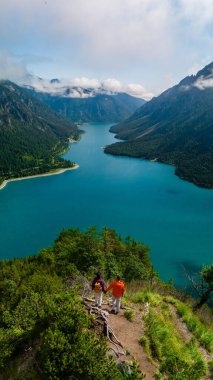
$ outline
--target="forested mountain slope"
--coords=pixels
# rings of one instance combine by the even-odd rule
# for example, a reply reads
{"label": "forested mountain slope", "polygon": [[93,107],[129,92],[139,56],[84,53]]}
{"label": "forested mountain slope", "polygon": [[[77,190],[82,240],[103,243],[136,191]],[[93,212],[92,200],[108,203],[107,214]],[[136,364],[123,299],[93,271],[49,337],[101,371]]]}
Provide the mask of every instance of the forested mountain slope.
{"label": "forested mountain slope", "polygon": [[111,132],[114,132],[118,138],[126,140],[124,143],[120,142],[107,147],[104,152],[120,155],[125,155],[153,159],[176,166],[176,174],[182,178],[186,179],[200,186],[209,188],[213,188],[213,76],[213,62],[193,76],[189,76],[184,79],[177,85],[169,89],[156,98],[154,98],[139,109],[129,118],[123,122],[111,128]]}
{"label": "forested mountain slope", "polygon": [[59,116],[32,96],[24,89],[8,81],[0,81],[0,178],[7,178],[24,176],[46,172],[53,169],[70,166],[72,164],[58,157],[58,154],[64,150],[67,146],[64,141],[71,137],[77,137],[79,133],[78,128],[73,124]]}
{"label": "forested mountain slope", "polygon": [[75,122],[118,122],[128,117],[138,108],[145,103],[145,100],[134,97],[124,93],[111,94],[103,93],[95,93],[91,95],[91,90],[81,89],[79,97],[69,97],[69,90],[62,95],[61,96],[42,92],[33,91],[34,96],[35,96],[45,104],[52,108],[55,112],[68,119]]}

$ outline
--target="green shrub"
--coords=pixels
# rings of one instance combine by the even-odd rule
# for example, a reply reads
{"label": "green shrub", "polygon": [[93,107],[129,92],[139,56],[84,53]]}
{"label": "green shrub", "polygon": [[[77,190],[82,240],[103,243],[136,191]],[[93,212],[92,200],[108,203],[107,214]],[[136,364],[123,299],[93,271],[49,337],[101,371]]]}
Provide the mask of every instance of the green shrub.
{"label": "green shrub", "polygon": [[123,275],[127,282],[129,282],[134,279],[134,280],[141,279],[146,279],[148,278],[148,274],[147,267],[141,260],[140,257],[134,256],[128,256],[130,257],[126,257],[124,261],[123,260],[122,269]]}
{"label": "green shrub", "polygon": [[14,352],[19,344],[22,343],[25,337],[25,333],[22,329],[17,327],[12,327],[14,328],[6,329],[0,329],[0,369],[3,369],[8,360]]}
{"label": "green shrub", "polygon": [[91,324],[91,319],[86,315],[82,306],[76,297],[67,295],[59,298],[57,302],[58,308],[57,314],[53,320],[54,321],[43,334],[43,343],[40,350],[39,357],[40,364],[47,378],[52,379],[66,379],[73,380],[80,379],[97,380],[101,379],[105,380],[126,380],[130,379],[135,380],[139,379],[139,373],[134,370],[129,377],[122,373],[117,366],[112,358],[106,356],[107,347],[105,337],[99,340],[93,332],[89,328]]}

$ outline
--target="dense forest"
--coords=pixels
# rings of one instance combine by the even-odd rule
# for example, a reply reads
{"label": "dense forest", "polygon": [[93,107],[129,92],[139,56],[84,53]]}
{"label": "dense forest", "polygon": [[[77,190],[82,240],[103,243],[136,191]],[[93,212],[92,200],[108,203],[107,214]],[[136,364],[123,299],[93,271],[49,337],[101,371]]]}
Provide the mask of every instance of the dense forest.
{"label": "dense forest", "polygon": [[58,156],[68,147],[67,141],[69,137],[78,138],[80,132],[76,126],[66,120],[61,118],[33,97],[25,90],[8,81],[0,81],[0,177],[1,181],[4,179],[43,173],[60,168],[65,168],[73,166],[73,162],[67,161]]}
{"label": "dense forest", "polygon": [[[144,325],[143,336],[138,336],[139,343],[156,370],[154,375],[156,379],[185,380],[200,380],[212,367],[212,362],[208,358],[213,349],[213,334],[210,325],[210,313],[206,308],[204,313],[196,315],[187,300],[187,296],[175,290],[172,285],[165,284],[160,281],[150,262],[148,249],[144,244],[128,237],[124,239],[113,230],[104,227],[101,232],[93,227],[84,232],[74,229],[63,230],[52,247],[43,250],[36,256],[0,262],[0,376],[2,380],[38,380],[47,379],[129,380],[138,380],[144,377],[136,362],[127,361],[121,365],[113,355],[109,355],[109,348],[105,334],[96,334],[94,316],[87,314],[82,297],[86,286],[88,288],[96,272],[101,271],[106,281],[113,279],[118,272],[126,282],[126,291],[123,303],[127,306],[123,316],[115,316],[115,318],[127,318],[132,321],[136,309],[141,315],[141,321]],[[178,330],[171,313],[174,308],[194,336],[186,343]],[[200,344],[206,352],[206,357],[199,351]]]}
{"label": "dense forest", "polygon": [[199,82],[201,79],[204,83],[212,77],[213,62],[202,70],[195,76],[191,76],[184,79],[177,85],[168,90],[144,105],[139,109],[127,120],[111,128],[111,132],[115,132],[117,138],[127,140],[124,142],[119,142],[105,148],[105,152],[117,155],[125,155],[144,158],[172,164],[176,167],[176,174],[182,178],[186,179],[200,186],[213,189],[213,87],[199,88]]}

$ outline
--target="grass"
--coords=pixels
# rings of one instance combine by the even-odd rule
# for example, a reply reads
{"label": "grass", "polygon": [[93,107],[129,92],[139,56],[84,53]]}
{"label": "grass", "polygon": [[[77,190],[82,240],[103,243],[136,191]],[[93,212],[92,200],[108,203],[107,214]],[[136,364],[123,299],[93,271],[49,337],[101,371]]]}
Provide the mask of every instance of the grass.
{"label": "grass", "polygon": [[134,303],[143,303],[141,304],[148,303],[157,306],[162,301],[162,297],[159,294],[151,292],[152,291],[139,291],[133,294],[129,294],[129,299]]}
{"label": "grass", "polygon": [[126,310],[124,311],[124,315],[127,320],[131,322],[133,321],[135,315],[134,310],[130,309],[128,310]]}
{"label": "grass", "polygon": [[162,308],[167,309],[167,303],[173,304],[176,308],[178,313],[186,324],[187,327],[193,334],[198,340],[201,345],[211,353],[213,353],[213,330],[208,323],[203,323],[188,304],[184,303],[177,299],[171,296],[162,296],[157,293],[147,290],[143,291],[137,291],[134,293],[128,293],[128,299],[135,303],[141,303],[143,304],[148,303],[153,306],[157,306],[161,305]]}
{"label": "grass", "polygon": [[[165,310],[157,311],[151,306],[149,313],[145,318],[146,328],[146,334],[150,342],[150,347],[153,356],[159,360],[160,364],[158,377],[159,379],[164,377],[173,380],[186,380],[190,379],[197,380],[202,379],[206,372],[206,365],[197,347],[195,340],[185,343],[176,330],[176,328],[171,319],[170,313]],[[143,337],[142,343],[147,344]]]}
{"label": "grass", "polygon": [[212,380],[213,378],[213,359],[208,363],[209,365],[209,370]]}
{"label": "grass", "polygon": [[[162,296],[157,293],[150,290],[140,290],[133,293],[128,294],[128,298],[134,303],[149,304],[144,317],[146,327],[144,336],[140,338],[139,343],[143,346],[147,356],[158,360],[160,364],[158,373],[156,373],[156,377],[160,380],[162,379],[179,380],[189,380],[187,379],[197,380],[202,379],[206,372],[207,368],[205,361],[198,349],[196,339],[192,339],[188,342],[185,342],[177,330],[171,313],[168,306],[168,300],[173,301],[179,313],[184,312],[180,308],[181,305],[185,306],[185,304],[174,298]],[[191,312],[190,316],[196,319],[197,325],[202,325],[198,318]],[[206,343],[208,346],[209,338],[205,334]],[[186,305],[186,311],[191,309]]]}
{"label": "grass", "polygon": [[[200,319],[188,302],[183,302],[171,295],[160,294],[150,288],[140,289],[135,285],[135,289],[129,289],[125,296],[127,300],[137,304],[141,304],[141,311],[143,311],[145,324],[145,334],[139,339],[139,343],[143,346],[144,350],[151,361],[156,363],[156,358],[159,363],[159,369],[155,372],[156,379],[161,380],[167,379],[172,380],[199,380],[203,378],[207,371],[207,365],[206,360],[199,351],[198,342],[211,353],[213,349],[213,332],[210,323]],[[173,304],[179,315],[186,324],[188,330],[192,332],[193,337],[190,341],[186,342],[177,329],[174,319],[169,307],[169,303]],[[208,366],[211,373],[213,372],[213,364],[209,361]]]}
{"label": "grass", "polygon": [[145,335],[143,335],[139,340],[139,344],[143,347],[144,351],[146,354],[149,360],[154,364],[155,364],[155,363],[152,357],[150,345],[150,341],[148,337]]}
{"label": "grass", "polygon": [[172,297],[165,297],[165,301],[172,303],[176,308],[178,313],[182,318],[182,320],[186,323],[187,327],[193,334],[198,340],[203,347],[207,349],[210,353],[213,353],[213,331],[211,327],[201,322],[196,314],[192,311],[191,307],[184,303]]}

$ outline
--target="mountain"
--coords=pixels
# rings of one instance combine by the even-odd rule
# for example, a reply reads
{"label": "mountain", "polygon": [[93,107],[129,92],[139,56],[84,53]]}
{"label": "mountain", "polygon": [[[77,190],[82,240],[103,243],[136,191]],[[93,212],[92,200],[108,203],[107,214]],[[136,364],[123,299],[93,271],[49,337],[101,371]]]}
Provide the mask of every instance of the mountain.
{"label": "mountain", "polygon": [[65,141],[70,137],[77,137],[79,133],[78,127],[66,120],[61,118],[32,96],[24,89],[9,81],[0,81],[0,179],[24,176],[34,174],[43,173],[53,169],[71,166],[71,162],[59,158],[58,155],[68,147]]}
{"label": "mountain", "polygon": [[[114,231],[105,227],[101,232],[93,226],[82,232],[76,228],[62,230],[52,247],[42,249],[38,255],[0,261],[0,380],[49,380],[53,379],[70,380],[140,380],[144,379],[199,380],[212,378],[212,360],[213,346],[212,313],[206,305],[197,310],[194,301],[183,292],[179,292],[170,284],[162,282],[156,274],[149,259],[148,249],[142,242],[137,242],[129,236],[124,239]],[[111,283],[116,273],[120,273],[126,284],[125,296],[122,300],[122,308],[116,316],[112,312],[112,299],[107,292],[100,308],[95,306],[94,297],[95,293],[91,290],[91,282],[97,268],[101,268],[104,274],[105,286]],[[196,285],[205,290],[207,280],[212,287],[212,277],[213,265],[207,271],[205,266],[203,278],[196,276]]]}
{"label": "mountain", "polygon": [[61,80],[56,78],[49,81],[38,78],[34,83],[32,78],[32,84],[25,85],[33,95],[60,115],[74,122],[89,122],[93,121],[100,122],[118,122],[128,117],[138,108],[145,103],[145,100],[123,93],[114,92],[106,89],[102,86],[95,88],[86,88],[79,86],[72,86],[59,81]]}
{"label": "mountain", "polygon": [[116,133],[116,137],[127,141],[119,142],[105,148],[105,152],[117,155],[125,155],[150,159],[175,165],[175,173],[180,177],[203,187],[209,188],[213,188],[213,62],[196,74],[195,76],[189,76],[184,79],[177,85],[169,89],[145,104],[135,112],[132,116],[121,123],[112,127],[110,131]]}
{"label": "mountain", "polygon": [[66,118],[75,122],[89,122],[93,121],[100,122],[111,122],[120,121],[131,115],[131,114],[145,102],[143,99],[135,98],[127,94],[121,93],[114,95],[110,95],[98,94],[93,97],[81,98],[76,98],[62,97],[45,94],[41,94],[36,93],[36,95],[40,100],[46,104],[56,112],[62,116]]}

